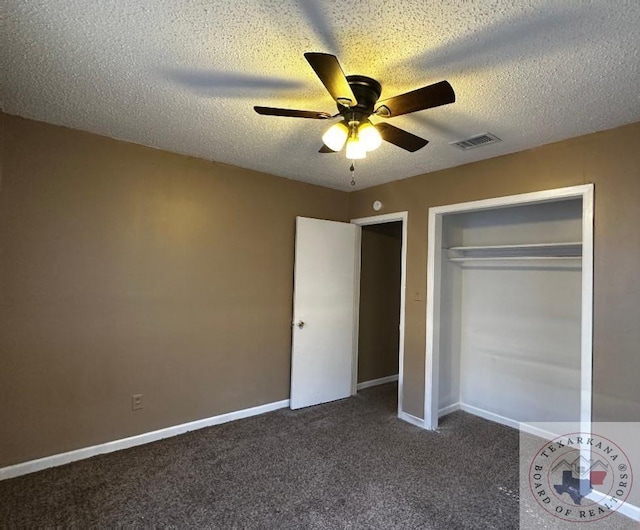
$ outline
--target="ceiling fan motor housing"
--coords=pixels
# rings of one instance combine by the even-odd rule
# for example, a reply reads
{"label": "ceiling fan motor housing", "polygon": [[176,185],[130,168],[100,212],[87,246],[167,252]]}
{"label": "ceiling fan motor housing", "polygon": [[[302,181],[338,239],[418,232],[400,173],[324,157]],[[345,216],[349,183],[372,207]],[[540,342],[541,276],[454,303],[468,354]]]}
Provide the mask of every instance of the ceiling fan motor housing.
{"label": "ceiling fan motor housing", "polygon": [[353,119],[359,122],[363,121],[374,112],[374,107],[380,96],[381,92],[381,86],[379,82],[369,77],[358,75],[351,75],[346,77],[349,84],[357,100],[357,104],[350,107],[342,105],[338,102],[337,106],[339,113],[349,119]]}

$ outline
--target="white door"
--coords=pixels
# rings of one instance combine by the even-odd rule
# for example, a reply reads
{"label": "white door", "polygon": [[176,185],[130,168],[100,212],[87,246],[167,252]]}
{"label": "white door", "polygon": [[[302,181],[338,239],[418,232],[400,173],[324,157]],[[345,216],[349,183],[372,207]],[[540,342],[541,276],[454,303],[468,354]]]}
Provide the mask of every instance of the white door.
{"label": "white door", "polygon": [[360,227],[352,224],[297,217],[296,234],[292,353],[291,390],[290,407],[296,409],[340,399],[351,395],[355,345],[357,336],[355,327],[357,295],[356,285],[357,249]]}

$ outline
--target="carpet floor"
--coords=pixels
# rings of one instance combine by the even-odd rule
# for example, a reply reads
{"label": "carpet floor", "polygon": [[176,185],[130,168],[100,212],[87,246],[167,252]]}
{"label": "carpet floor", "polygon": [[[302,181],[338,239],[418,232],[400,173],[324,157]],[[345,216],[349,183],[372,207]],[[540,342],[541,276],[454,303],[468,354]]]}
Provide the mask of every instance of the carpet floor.
{"label": "carpet floor", "polygon": [[299,411],[283,410],[193,432],[169,439],[0,482],[0,527],[141,527],[283,529],[419,528],[423,529],[518,528],[518,431],[459,411],[443,418],[439,433],[425,431],[396,418],[397,385],[391,384],[363,390],[356,397]]}

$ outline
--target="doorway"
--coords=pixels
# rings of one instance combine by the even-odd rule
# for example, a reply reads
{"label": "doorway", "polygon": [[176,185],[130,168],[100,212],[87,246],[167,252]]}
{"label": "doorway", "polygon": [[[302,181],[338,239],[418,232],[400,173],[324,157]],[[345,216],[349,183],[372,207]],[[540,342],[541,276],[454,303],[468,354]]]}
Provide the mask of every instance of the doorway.
{"label": "doorway", "polygon": [[360,243],[360,262],[358,280],[357,318],[356,322],[357,344],[354,355],[352,393],[356,394],[358,390],[395,381],[398,381],[398,416],[403,419],[402,403],[403,389],[404,317],[406,274],[406,229],[407,211],[398,213],[355,219],[351,223],[361,226]]}

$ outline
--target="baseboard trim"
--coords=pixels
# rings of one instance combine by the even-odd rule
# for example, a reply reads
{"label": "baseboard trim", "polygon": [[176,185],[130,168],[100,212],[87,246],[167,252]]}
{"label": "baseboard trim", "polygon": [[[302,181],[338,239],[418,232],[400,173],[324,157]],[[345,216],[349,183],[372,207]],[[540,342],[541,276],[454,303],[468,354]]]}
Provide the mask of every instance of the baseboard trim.
{"label": "baseboard trim", "polygon": [[418,427],[424,429],[424,420],[405,412],[401,412],[398,416],[400,419]]}
{"label": "baseboard trim", "polygon": [[520,423],[510,418],[502,416],[498,414],[470,405],[460,402],[460,410],[462,410],[469,413],[483,418],[492,421],[518,429],[520,425]]}
{"label": "baseboard trim", "polygon": [[8,479],[50,468],[99,455],[137,446],[186,433],[187,432],[246,418],[289,407],[291,401],[287,399],[227,413],[133,436],[46,457],[9,466],[0,469],[0,480]]}
{"label": "baseboard trim", "polygon": [[[548,431],[493,413],[483,409],[462,403],[458,403],[442,409],[439,411],[441,416],[454,411],[449,409],[458,406],[460,410],[473,414],[488,420],[503,424],[542,438],[546,440],[552,440],[559,435]],[[635,521],[640,521],[640,508],[627,502],[625,502],[615,511]],[[587,497],[591,500],[597,502],[602,505],[611,504],[613,498],[594,489]]]}
{"label": "baseboard trim", "polygon": [[[616,512],[629,518],[635,521],[640,521],[640,508],[627,502],[623,502]],[[607,504],[611,505],[613,498],[610,496],[595,490],[594,490],[586,496],[590,500],[594,501],[603,506]]]}
{"label": "baseboard trim", "polygon": [[438,417],[440,418],[453,412],[457,411],[461,409],[461,402],[457,402],[453,404],[439,409],[438,413]]}
{"label": "baseboard trim", "polygon": [[519,421],[473,406],[464,403],[460,403],[460,410],[464,411],[494,422],[502,424],[547,440],[551,440],[557,437],[558,435]]}
{"label": "baseboard trim", "polygon": [[397,374],[389,376],[363,382],[357,384],[357,391],[371,387],[389,383],[398,381],[399,376]]}

